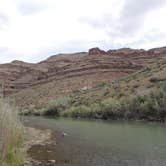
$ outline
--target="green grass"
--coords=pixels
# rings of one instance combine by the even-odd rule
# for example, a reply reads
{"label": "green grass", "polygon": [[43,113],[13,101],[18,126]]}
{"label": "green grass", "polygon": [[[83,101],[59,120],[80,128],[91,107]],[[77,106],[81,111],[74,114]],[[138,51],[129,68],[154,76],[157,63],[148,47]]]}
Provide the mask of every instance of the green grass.
{"label": "green grass", "polygon": [[23,129],[22,124],[21,124],[17,115],[17,112],[15,108],[10,106],[7,102],[1,99],[0,100],[0,165],[3,166],[19,166],[23,165],[24,161],[24,155],[22,151],[23,137]]}

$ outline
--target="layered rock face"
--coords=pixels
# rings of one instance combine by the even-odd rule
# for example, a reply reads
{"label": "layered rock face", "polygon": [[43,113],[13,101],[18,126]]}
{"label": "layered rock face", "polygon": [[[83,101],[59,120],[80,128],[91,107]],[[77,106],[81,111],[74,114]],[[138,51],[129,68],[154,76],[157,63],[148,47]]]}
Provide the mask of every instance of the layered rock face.
{"label": "layered rock face", "polygon": [[14,61],[10,63],[0,65],[0,82],[4,84],[5,90],[5,94],[9,95],[10,94],[17,92],[23,89],[49,83],[54,81],[55,86],[60,92],[67,91],[71,91],[83,88],[84,87],[93,87],[100,83],[104,81],[112,81],[120,78],[127,75],[135,72],[153,63],[166,58],[166,47],[147,50],[149,51],[131,49],[127,48],[116,50],[103,51],[98,48],[94,48],[90,49],[88,53],[86,52],[71,54],[61,54],[53,56],[42,62],[35,64],[18,61]]}

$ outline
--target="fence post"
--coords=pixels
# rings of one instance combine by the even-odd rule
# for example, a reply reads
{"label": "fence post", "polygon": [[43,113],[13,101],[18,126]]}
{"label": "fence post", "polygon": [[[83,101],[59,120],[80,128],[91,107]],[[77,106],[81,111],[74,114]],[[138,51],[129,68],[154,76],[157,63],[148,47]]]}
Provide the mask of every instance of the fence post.
{"label": "fence post", "polygon": [[0,96],[1,98],[5,98],[5,84],[3,80],[1,83],[0,81]]}

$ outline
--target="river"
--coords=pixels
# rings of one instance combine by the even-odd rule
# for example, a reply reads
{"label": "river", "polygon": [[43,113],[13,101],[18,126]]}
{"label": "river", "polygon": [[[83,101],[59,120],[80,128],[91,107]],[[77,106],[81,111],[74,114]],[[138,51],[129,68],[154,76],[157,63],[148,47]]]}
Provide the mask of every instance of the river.
{"label": "river", "polygon": [[[41,161],[48,160],[56,160],[57,166],[166,166],[166,124],[152,123],[134,122],[112,121],[90,120],[82,120],[78,119],[76,120],[65,118],[61,118],[57,119],[40,117],[25,117],[24,122],[25,126],[30,126],[35,128],[50,129],[54,134],[56,136],[51,139],[56,142],[56,145],[52,144],[43,148],[38,146],[30,148],[29,155],[33,158]],[[62,134],[64,131],[67,135],[63,137]]]}

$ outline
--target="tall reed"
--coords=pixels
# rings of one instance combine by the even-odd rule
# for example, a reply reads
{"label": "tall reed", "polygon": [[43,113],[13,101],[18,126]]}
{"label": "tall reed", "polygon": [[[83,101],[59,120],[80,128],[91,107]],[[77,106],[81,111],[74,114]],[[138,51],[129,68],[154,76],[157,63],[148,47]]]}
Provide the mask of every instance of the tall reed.
{"label": "tall reed", "polygon": [[21,123],[19,120],[16,109],[15,108],[10,106],[8,103],[1,99],[0,100],[0,166],[18,166],[22,165],[23,161],[23,156],[21,152],[21,147],[23,140],[23,128]]}

